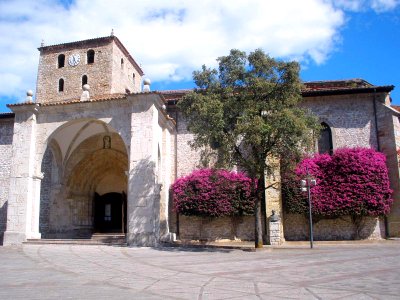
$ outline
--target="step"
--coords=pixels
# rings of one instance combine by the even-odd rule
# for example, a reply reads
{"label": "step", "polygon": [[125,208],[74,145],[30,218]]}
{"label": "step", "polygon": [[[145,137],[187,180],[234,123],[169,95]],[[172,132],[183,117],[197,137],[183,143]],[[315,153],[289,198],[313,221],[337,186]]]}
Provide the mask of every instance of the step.
{"label": "step", "polygon": [[115,233],[105,233],[107,234],[100,233],[96,233],[92,235],[91,240],[96,241],[107,243],[117,243],[115,242],[122,243],[126,243],[126,236],[125,234]]}
{"label": "step", "polygon": [[107,234],[103,235],[103,234],[99,235],[95,234],[91,239],[28,239],[24,244],[56,244],[79,245],[102,245],[123,246],[127,246],[125,234],[111,234],[113,235]]}

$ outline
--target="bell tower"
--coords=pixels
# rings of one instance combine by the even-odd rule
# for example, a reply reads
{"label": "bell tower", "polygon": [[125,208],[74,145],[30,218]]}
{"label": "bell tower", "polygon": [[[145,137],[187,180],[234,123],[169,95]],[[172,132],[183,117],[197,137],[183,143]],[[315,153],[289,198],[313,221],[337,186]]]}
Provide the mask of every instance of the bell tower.
{"label": "bell tower", "polygon": [[43,45],[38,49],[40,52],[36,93],[36,102],[40,103],[59,102],[71,100],[79,100],[82,93],[82,87],[87,83],[90,87],[90,93],[91,97],[121,93],[130,93],[139,92],[144,73],[117,37],[111,36],[48,46]]}

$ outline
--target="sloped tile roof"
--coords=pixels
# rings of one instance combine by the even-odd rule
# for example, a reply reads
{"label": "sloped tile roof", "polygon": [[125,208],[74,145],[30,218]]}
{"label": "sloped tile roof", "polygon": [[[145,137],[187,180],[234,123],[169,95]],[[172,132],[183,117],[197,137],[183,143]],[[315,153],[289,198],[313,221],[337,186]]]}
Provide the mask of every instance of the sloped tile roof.
{"label": "sloped tile roof", "polygon": [[14,115],[16,114],[7,112],[5,113],[0,113],[0,119],[14,118],[16,116]]}
{"label": "sloped tile roof", "polygon": [[399,112],[400,112],[400,106],[395,105],[391,105],[392,108]]}
{"label": "sloped tile roof", "polygon": [[162,93],[155,91],[151,91],[153,92],[145,92],[133,93],[129,94],[123,93],[105,94],[101,95],[91,96],[89,100],[85,101],[80,101],[80,99],[72,99],[63,101],[55,102],[48,102],[40,103],[30,102],[26,102],[11,104],[7,104],[7,107],[15,107],[27,105],[51,106],[63,105],[67,105],[81,103],[86,103],[101,102],[119,100],[126,99],[130,95],[143,95],[156,94],[160,96],[164,102],[166,101],[164,98]]}
{"label": "sloped tile roof", "polygon": [[[394,87],[393,85],[387,86],[375,86],[361,79],[351,79],[349,80],[321,81],[305,82],[302,91],[302,97],[308,97],[322,95],[330,95],[345,94],[362,93],[383,92],[390,92]],[[73,99],[59,102],[39,103],[40,106],[46,106],[63,105],[90,102],[101,102],[106,101],[119,100],[127,98],[128,94],[124,93],[117,93],[115,94],[111,94],[92,96],[89,101],[82,102],[78,99]],[[171,90],[157,91],[133,93],[129,95],[152,94],[156,94],[160,95],[163,101],[169,104],[174,105],[186,94],[192,91],[191,89],[184,89],[180,90]],[[34,105],[37,103],[31,102],[23,102],[25,103],[9,104],[6,106],[10,107],[28,105]]]}
{"label": "sloped tile roof", "polygon": [[[376,86],[362,79],[350,79],[346,80],[317,81],[303,82],[302,95],[304,97],[323,95],[348,94],[358,93],[381,92],[390,92],[394,87],[393,85],[385,86]],[[183,90],[160,91],[164,96],[168,103],[174,104],[186,94],[193,90],[187,89],[181,89]]]}
{"label": "sloped tile roof", "polygon": [[302,90],[302,96],[304,97],[322,95],[349,94],[358,93],[381,92],[390,92],[394,87],[393,85],[387,86],[377,86],[373,85],[365,80],[356,78],[356,79],[341,80],[321,81],[317,81],[303,82],[304,86]]}
{"label": "sloped tile roof", "polygon": [[39,47],[38,50],[42,52],[50,51],[55,50],[60,50],[68,48],[75,48],[78,46],[83,46],[88,47],[100,43],[108,43],[114,41],[121,50],[129,60],[132,64],[132,65],[136,67],[142,77],[144,73],[142,69],[139,65],[133,58],[125,47],[121,42],[116,36],[107,36],[105,37],[101,37],[72,42],[43,46]]}

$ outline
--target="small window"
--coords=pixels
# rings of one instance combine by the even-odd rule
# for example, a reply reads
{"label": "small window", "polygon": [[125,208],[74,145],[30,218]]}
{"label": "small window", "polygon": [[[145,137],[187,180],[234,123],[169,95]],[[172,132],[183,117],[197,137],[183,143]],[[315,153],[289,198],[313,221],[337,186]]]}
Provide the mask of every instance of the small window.
{"label": "small window", "polygon": [[133,83],[135,83],[135,73],[133,73],[132,76]]}
{"label": "small window", "polygon": [[58,68],[63,68],[65,65],[65,56],[64,54],[60,54],[58,57]]}
{"label": "small window", "polygon": [[121,69],[125,68],[124,67],[124,61],[122,57],[121,59]]}
{"label": "small window", "polygon": [[88,50],[87,53],[87,64],[93,64],[94,62],[95,53],[94,50]]}
{"label": "small window", "polygon": [[320,154],[325,153],[327,153],[332,154],[333,150],[332,135],[331,128],[325,123],[321,123],[322,128],[318,142],[318,151]]}
{"label": "small window", "polygon": [[64,90],[64,79],[59,79],[58,87],[58,91],[61,92],[65,91]]}
{"label": "small window", "polygon": [[88,79],[87,75],[83,75],[82,78],[82,86],[88,83]]}

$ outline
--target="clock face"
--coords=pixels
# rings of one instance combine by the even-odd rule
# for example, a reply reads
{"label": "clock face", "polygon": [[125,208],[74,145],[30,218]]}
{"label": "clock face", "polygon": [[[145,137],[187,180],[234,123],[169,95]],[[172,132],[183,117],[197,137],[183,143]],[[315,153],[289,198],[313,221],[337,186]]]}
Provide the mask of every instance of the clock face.
{"label": "clock face", "polygon": [[74,66],[78,65],[80,61],[80,55],[78,54],[72,54],[71,56],[70,54],[68,61],[69,65]]}

